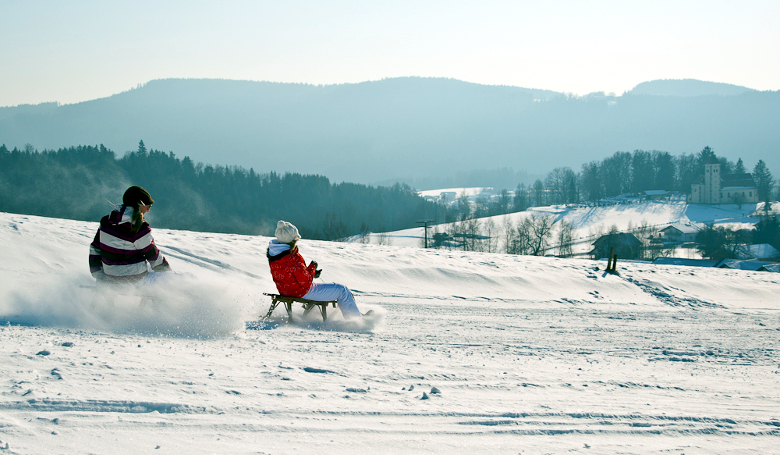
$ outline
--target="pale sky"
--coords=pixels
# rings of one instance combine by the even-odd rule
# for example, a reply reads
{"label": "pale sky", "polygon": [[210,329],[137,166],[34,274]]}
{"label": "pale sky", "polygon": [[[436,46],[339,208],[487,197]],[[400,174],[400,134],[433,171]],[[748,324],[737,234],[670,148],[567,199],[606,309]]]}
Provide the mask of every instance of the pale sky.
{"label": "pale sky", "polygon": [[760,90],[780,90],[780,0],[759,0],[549,1],[427,1],[423,0],[371,1],[70,1],[0,0],[0,106],[56,101],[66,104],[109,96],[160,78],[212,78],[320,84],[352,83],[401,76],[445,77],[483,84],[519,86],[579,94],[601,91],[618,95],[647,80],[689,78],[740,85]]}

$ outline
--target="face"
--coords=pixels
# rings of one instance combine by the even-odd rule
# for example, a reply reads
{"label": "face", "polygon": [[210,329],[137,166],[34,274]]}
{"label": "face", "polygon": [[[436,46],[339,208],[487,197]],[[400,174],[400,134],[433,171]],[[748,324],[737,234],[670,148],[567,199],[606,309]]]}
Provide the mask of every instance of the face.
{"label": "face", "polygon": [[141,215],[146,215],[144,214],[148,213],[151,208],[152,205],[146,205],[142,202],[141,201],[139,208]]}

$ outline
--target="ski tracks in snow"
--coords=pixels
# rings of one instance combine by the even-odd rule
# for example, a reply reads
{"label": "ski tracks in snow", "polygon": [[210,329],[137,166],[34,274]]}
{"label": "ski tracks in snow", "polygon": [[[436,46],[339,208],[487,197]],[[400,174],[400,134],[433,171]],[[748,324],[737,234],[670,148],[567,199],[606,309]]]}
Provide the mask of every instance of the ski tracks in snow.
{"label": "ski tracks in snow", "polygon": [[702,307],[711,308],[725,308],[725,306],[686,295],[687,293],[682,289],[666,285],[658,281],[634,277],[630,275],[626,274],[625,279],[630,283],[634,284],[645,293],[653,297],[666,304],[677,307],[702,308]]}
{"label": "ski tracks in snow", "polygon": [[30,453],[46,440],[61,452],[84,452],[74,441],[90,441],[91,452],[130,453],[156,449],[171,452],[285,453],[296,450],[323,453],[434,453],[443,451],[509,453],[521,452],[645,453],[660,449],[711,454],[726,446],[768,452],[780,434],[776,383],[780,353],[771,348],[780,327],[778,315],[736,314],[705,308],[676,307],[675,311],[626,311],[587,306],[554,307],[538,302],[429,298],[364,293],[360,297],[365,306],[384,309],[384,323],[373,331],[326,330],[315,325],[278,323],[272,330],[250,330],[219,338],[193,339],[30,327],[0,327],[0,356],[11,368],[0,371],[0,437],[19,453]]}

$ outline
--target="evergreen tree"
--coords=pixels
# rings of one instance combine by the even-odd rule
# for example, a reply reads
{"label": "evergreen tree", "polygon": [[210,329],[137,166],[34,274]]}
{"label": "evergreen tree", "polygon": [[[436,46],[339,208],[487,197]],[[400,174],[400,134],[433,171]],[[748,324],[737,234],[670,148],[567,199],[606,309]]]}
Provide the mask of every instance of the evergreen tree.
{"label": "evergreen tree", "polygon": [[698,161],[703,173],[704,166],[712,157],[716,157],[714,152],[709,146],[705,146],[699,153],[698,157]]}
{"label": "evergreen tree", "polygon": [[742,230],[734,230],[721,227],[710,227],[698,232],[695,240],[698,250],[703,257],[716,260],[723,259],[736,259],[745,256],[749,239],[748,231]]}
{"label": "evergreen tree", "polygon": [[635,193],[640,193],[644,191],[654,189],[654,176],[655,178],[654,164],[651,153],[641,150],[637,150],[633,152],[631,159],[631,191]]}
{"label": "evergreen tree", "polygon": [[631,174],[632,154],[628,152],[617,152],[612,156],[603,160],[601,167],[601,179],[604,183],[606,197],[616,196],[630,192],[632,183]]}
{"label": "evergreen tree", "polygon": [[774,181],[772,175],[763,160],[759,160],[755,166],[753,172],[753,176],[757,189],[759,200],[766,202],[771,199],[772,192],[774,185]]}
{"label": "evergreen tree", "polygon": [[544,185],[540,179],[537,179],[533,185],[533,190],[534,202],[535,206],[539,207],[544,205],[544,192],[545,188]]}
{"label": "evergreen tree", "polygon": [[580,187],[583,193],[583,197],[587,200],[594,201],[601,199],[604,195],[604,189],[601,178],[602,173],[600,163],[596,161],[593,161],[582,165],[582,169],[580,175]]}
{"label": "evergreen tree", "polygon": [[765,243],[769,244],[779,251],[780,251],[780,221],[775,217],[765,217],[755,225],[755,230],[752,234],[752,244],[761,244]]}
{"label": "evergreen tree", "polygon": [[513,203],[513,208],[515,212],[525,211],[529,206],[527,190],[525,184],[521,183],[516,187]]}
{"label": "evergreen tree", "polygon": [[720,171],[722,177],[725,176],[731,175],[735,173],[734,169],[735,167],[734,163],[725,158],[726,157],[717,158],[721,166]]}
{"label": "evergreen tree", "polygon": [[698,182],[704,171],[703,165],[700,166],[698,158],[693,154],[683,154],[675,158],[676,170],[676,182],[677,180],[676,190],[685,193],[689,193],[691,189],[691,185]]}
{"label": "evergreen tree", "polygon": [[676,166],[672,155],[666,152],[653,151],[654,171],[654,189],[670,191],[675,190],[676,184],[675,180],[676,172]]}
{"label": "evergreen tree", "polygon": [[747,172],[742,159],[740,158],[739,158],[734,168],[734,173],[737,174],[743,174]]}

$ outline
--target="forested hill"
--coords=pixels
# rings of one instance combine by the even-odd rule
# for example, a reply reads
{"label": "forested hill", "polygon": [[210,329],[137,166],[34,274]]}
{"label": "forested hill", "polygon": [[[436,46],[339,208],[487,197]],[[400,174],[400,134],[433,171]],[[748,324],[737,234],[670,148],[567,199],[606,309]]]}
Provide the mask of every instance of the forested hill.
{"label": "forested hill", "polygon": [[194,160],[212,164],[236,164],[263,173],[273,171],[324,175],[333,180],[366,183],[423,177],[442,178],[471,170],[507,168],[539,175],[557,167],[603,159],[617,151],[660,150],[676,155],[697,152],[705,143],[732,161],[738,157],[749,163],[764,158],[770,169],[780,169],[780,127],[780,92],[764,92],[698,81],[654,81],[617,97],[598,93],[578,98],[548,91],[502,86],[488,86],[441,78],[397,78],[364,83],[320,86],[282,83],[218,80],[158,80],[110,97],[69,105],[50,104],[0,108],[0,141],[10,149],[30,143],[38,150],[55,149],[70,144],[102,144],[121,153],[134,149],[141,138],[148,146],[189,156]]}
{"label": "forested hill", "polygon": [[749,92],[755,92],[755,90],[744,87],[731,84],[707,82],[691,79],[684,79],[682,80],[658,80],[640,83],[629,92],[633,95],[677,96],[683,97],[706,96],[732,96],[739,95]]}
{"label": "forested hill", "polygon": [[97,221],[109,212],[114,204],[121,204],[123,192],[131,185],[140,185],[150,191],[156,202],[148,218],[153,227],[213,232],[272,235],[279,219],[284,219],[297,225],[305,238],[332,240],[366,231],[376,232],[414,227],[417,220],[426,219],[436,214],[436,205],[421,198],[410,188],[402,185],[378,187],[347,183],[333,184],[324,176],[287,173],[282,175],[275,173],[259,174],[245,168],[196,164],[188,157],[180,159],[173,154],[148,149],[141,143],[136,150],[116,160],[114,152],[101,145],[64,148],[56,151],[10,150],[0,144],[0,211],[80,220]]}

